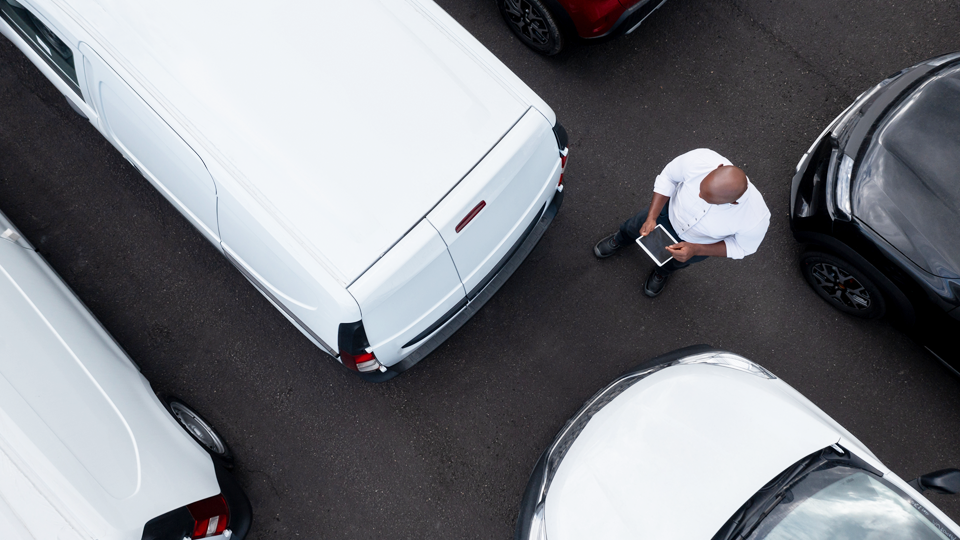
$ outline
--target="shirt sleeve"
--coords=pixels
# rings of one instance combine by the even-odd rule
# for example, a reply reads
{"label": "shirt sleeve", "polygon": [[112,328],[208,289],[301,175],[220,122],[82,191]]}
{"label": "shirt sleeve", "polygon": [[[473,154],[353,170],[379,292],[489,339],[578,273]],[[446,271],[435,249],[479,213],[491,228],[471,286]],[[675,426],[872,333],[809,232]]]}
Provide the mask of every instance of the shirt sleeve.
{"label": "shirt sleeve", "polygon": [[733,259],[741,259],[756,252],[768,229],[770,220],[770,215],[768,211],[765,216],[755,225],[747,229],[740,231],[733,235],[727,237],[723,240],[726,246],[726,257]]}
{"label": "shirt sleeve", "polygon": [[654,192],[668,197],[673,197],[677,189],[677,186],[684,181],[684,176],[683,172],[689,153],[677,157],[670,162],[656,178],[654,186]]}

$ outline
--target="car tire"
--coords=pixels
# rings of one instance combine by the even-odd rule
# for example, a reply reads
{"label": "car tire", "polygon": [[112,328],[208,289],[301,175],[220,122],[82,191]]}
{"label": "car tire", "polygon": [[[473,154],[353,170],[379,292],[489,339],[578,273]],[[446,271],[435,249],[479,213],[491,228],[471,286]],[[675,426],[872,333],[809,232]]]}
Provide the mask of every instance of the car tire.
{"label": "car tire", "polygon": [[229,447],[210,422],[205,419],[191,407],[183,401],[173,396],[161,395],[160,398],[168,411],[183,429],[206,451],[228,469],[232,469],[234,461],[233,455]]}
{"label": "car tire", "polygon": [[557,54],[564,48],[566,41],[557,18],[544,4],[541,0],[498,0],[498,5],[501,13],[508,26],[519,39],[526,45],[537,52],[549,56]]}
{"label": "car tire", "polygon": [[886,311],[887,302],[879,287],[859,268],[838,256],[818,251],[807,251],[800,256],[800,267],[804,277],[817,294],[835,308],[848,314],[865,319],[875,319],[883,316]]}

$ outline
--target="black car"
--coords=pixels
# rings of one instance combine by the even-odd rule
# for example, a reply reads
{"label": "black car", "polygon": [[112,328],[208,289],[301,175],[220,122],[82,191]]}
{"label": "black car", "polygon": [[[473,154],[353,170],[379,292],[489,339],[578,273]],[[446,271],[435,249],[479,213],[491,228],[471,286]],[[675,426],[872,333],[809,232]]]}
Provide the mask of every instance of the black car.
{"label": "black car", "polygon": [[796,240],[809,245],[799,260],[803,275],[820,296],[841,311],[863,318],[876,318],[888,314],[909,330],[918,341],[955,371],[960,370],[960,232],[960,52],[935,58],[896,73],[861,95],[846,111],[833,121],[799,162],[792,184],[790,207],[791,227]]}

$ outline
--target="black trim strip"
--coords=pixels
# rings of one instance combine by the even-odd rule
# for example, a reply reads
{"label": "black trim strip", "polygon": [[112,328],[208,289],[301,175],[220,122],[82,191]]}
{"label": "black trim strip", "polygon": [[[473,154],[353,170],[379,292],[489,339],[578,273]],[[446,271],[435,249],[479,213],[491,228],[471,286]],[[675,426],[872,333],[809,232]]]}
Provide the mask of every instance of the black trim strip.
{"label": "black trim strip", "polygon": [[530,234],[534,228],[539,222],[539,217],[543,214],[546,203],[540,209],[536,214],[537,218],[533,219],[509,251],[485,278],[480,282],[467,294],[467,298],[471,300],[493,279],[509,260]]}
{"label": "black trim strip", "polygon": [[557,192],[552,201],[538,220],[534,221],[534,228],[520,240],[509,256],[504,258],[505,262],[497,272],[491,272],[493,278],[458,312],[441,327],[424,343],[420,347],[398,363],[388,367],[387,373],[398,374],[410,368],[432,352],[464,325],[504,284],[532,251],[556,216],[563,200],[563,192]]}
{"label": "black trim strip", "polygon": [[422,332],[402,346],[402,348],[407,348],[422,340],[434,332],[444,324],[458,312],[468,303],[468,299],[464,297],[452,308],[439,319]]}
{"label": "black trim strip", "polygon": [[415,344],[430,335],[444,324],[465,306],[471,300],[477,296],[484,288],[488,284],[510,260],[514,254],[524,242],[539,222],[539,218],[543,215],[546,203],[540,209],[536,214],[537,218],[533,219],[511,249],[480,283],[473,288],[468,295],[432,325],[401,347],[406,348]]}
{"label": "black trim strip", "polygon": [[598,42],[621,36],[632,29],[638,24],[664,4],[667,0],[642,0],[625,11],[608,32],[602,35],[583,39],[588,42]]}
{"label": "black trim strip", "polygon": [[568,135],[564,127],[563,127],[558,120],[552,128],[558,143],[558,148],[561,153],[568,148]]}

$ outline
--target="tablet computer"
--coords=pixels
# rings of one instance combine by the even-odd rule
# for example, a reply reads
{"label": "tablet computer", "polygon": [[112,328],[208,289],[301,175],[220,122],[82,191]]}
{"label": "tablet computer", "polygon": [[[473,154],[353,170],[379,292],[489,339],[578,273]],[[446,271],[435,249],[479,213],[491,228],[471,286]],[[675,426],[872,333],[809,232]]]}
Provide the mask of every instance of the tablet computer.
{"label": "tablet computer", "polygon": [[658,224],[655,228],[649,235],[639,237],[636,241],[640,246],[654,261],[658,266],[662,266],[671,259],[673,258],[671,254],[665,247],[678,243],[663,226]]}

